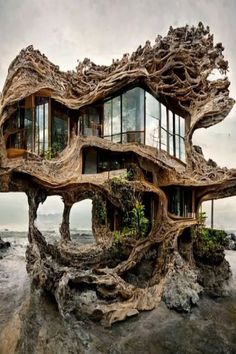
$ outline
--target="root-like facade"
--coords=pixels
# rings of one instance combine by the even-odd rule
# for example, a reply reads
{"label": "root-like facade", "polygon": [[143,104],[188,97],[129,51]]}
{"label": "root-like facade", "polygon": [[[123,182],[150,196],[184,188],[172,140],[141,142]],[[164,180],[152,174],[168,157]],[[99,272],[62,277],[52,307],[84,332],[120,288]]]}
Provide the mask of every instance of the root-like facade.
{"label": "root-like facade", "polygon": [[[195,129],[209,127],[223,120],[232,108],[235,101],[229,97],[229,82],[227,78],[210,81],[208,76],[216,69],[222,74],[228,71],[228,63],[224,60],[222,44],[213,45],[213,37],[201,23],[196,27],[170,28],[166,37],[157,37],[153,46],[149,41],[130,55],[125,54],[121,60],[114,60],[111,66],[99,66],[87,59],[77,65],[76,71],[62,72],[43,55],[31,46],[21,51],[11,64],[1,97],[0,126],[0,192],[21,191],[27,193],[29,206],[29,245],[27,251],[27,269],[35,284],[51,292],[55,297],[62,315],[72,311],[80,318],[88,317],[108,325],[144,310],[152,310],[163,298],[170,307],[187,310],[198,301],[199,293],[204,290],[205,282],[200,280],[204,273],[193,255],[193,241],[186,236],[197,223],[197,212],[202,201],[236,195],[236,170],[222,169],[211,161],[205,161],[200,149],[192,145],[192,137]],[[55,245],[48,244],[36,225],[38,205],[52,195],[61,195],[64,205],[63,219],[60,228],[61,239]],[[87,198],[93,201],[92,223],[96,244],[80,246],[71,241],[69,218],[73,204]],[[166,110],[158,121],[158,144],[150,146],[148,101],[152,99],[158,103],[158,108]],[[129,111],[129,93],[138,88],[139,99],[139,115],[143,115],[144,128],[127,128],[127,110],[132,117],[135,105]],[[133,227],[136,209],[142,205],[148,225],[142,233],[140,219],[137,228]],[[222,259],[215,267],[224,263],[226,277],[229,270]],[[184,133],[177,125],[184,121]],[[182,158],[180,146],[184,141],[184,153]],[[117,134],[117,116],[121,129]],[[60,151],[52,151],[60,143]],[[107,127],[108,117],[113,123]],[[93,119],[95,109],[98,118]],[[108,135],[105,129],[113,129]],[[124,223],[128,214],[130,219]],[[113,113],[118,106],[118,113]]]}

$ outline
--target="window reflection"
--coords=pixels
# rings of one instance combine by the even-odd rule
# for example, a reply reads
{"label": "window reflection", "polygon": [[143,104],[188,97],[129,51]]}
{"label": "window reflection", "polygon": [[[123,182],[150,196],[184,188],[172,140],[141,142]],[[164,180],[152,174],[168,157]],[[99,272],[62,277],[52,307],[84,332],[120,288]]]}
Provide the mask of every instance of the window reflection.
{"label": "window reflection", "polygon": [[189,217],[192,211],[192,191],[179,187],[172,187],[167,190],[168,197],[168,208],[169,212],[175,215],[182,217]]}
{"label": "window reflection", "polygon": [[49,98],[47,97],[35,97],[35,152],[40,155],[44,154],[44,152],[48,150],[48,116]]}
{"label": "window reflection", "polygon": [[145,134],[146,144],[152,146],[156,148],[159,148],[160,144],[160,104],[152,95],[147,92],[146,93],[146,101],[145,99],[146,105],[146,130]]}
{"label": "window reflection", "polygon": [[104,138],[112,141],[118,143],[124,143],[135,142],[144,143],[144,90],[140,88],[135,88],[128,91],[123,94],[112,99],[104,103]]}
{"label": "window reflection", "polygon": [[69,122],[68,111],[65,107],[58,103],[54,101],[53,101],[51,106],[52,124],[52,134],[51,145],[52,155],[56,155],[56,153],[61,151],[65,148],[68,143],[68,128]]}
{"label": "window reflection", "polygon": [[128,91],[122,95],[122,122],[123,142],[137,142],[144,143],[144,133],[143,135],[144,127],[144,91],[140,88],[135,88],[129,91]]}
{"label": "window reflection", "polygon": [[149,93],[138,87],[125,92],[121,95],[107,101],[104,105],[104,138],[111,140],[118,143],[123,142],[121,143],[137,142],[146,144],[165,151],[181,160],[185,161],[185,146],[184,142],[185,130],[185,119],[176,115],[168,109]]}
{"label": "window reflection", "polygon": [[100,116],[99,111],[97,107],[85,107],[81,110],[80,119],[80,130],[83,136],[101,136],[101,131]]}

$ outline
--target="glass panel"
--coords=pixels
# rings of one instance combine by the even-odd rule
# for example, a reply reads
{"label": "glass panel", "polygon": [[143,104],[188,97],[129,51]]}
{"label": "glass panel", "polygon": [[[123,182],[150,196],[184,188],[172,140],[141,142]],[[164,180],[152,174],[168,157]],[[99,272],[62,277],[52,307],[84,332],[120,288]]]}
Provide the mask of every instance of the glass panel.
{"label": "glass panel", "polygon": [[157,119],[161,118],[160,117],[160,104],[158,100],[150,94],[147,91],[146,93],[146,113],[147,115]]}
{"label": "glass panel", "polygon": [[169,154],[174,155],[174,136],[171,134],[169,134]]}
{"label": "glass panel", "polygon": [[175,137],[176,152],[175,156],[179,159],[180,159],[180,141],[179,143],[180,138],[177,134]]}
{"label": "glass panel", "polygon": [[178,134],[179,136],[179,130],[180,132],[179,127],[179,116],[177,115],[175,115],[175,134]]}
{"label": "glass panel", "polygon": [[161,129],[161,149],[165,151],[167,151],[167,131],[163,129]]}
{"label": "glass panel", "polygon": [[[67,145],[68,144],[69,124],[68,109],[64,106],[57,102],[53,100],[52,101],[52,106],[51,110],[52,120],[52,142],[51,140],[52,155],[55,156],[57,152],[59,152],[63,150]],[[48,144],[46,137],[49,134],[46,134],[48,127],[45,126],[45,146],[49,145]],[[86,114],[84,114],[85,119],[85,121],[87,117]]]}
{"label": "glass panel", "polygon": [[173,134],[174,132],[174,128],[173,124],[174,118],[174,114],[170,111],[168,109],[168,113],[169,127],[168,125],[169,129],[168,128],[169,132],[169,133]]}
{"label": "glass panel", "polygon": [[68,142],[68,118],[64,118],[54,115],[52,121],[52,153],[55,154],[55,153],[63,150],[66,146]]}
{"label": "glass panel", "polygon": [[46,97],[35,97],[35,148],[35,152],[39,154],[41,154],[48,149],[48,98]]}
{"label": "glass panel", "polygon": [[33,118],[32,109],[25,109],[24,112],[24,119],[25,135],[25,139],[26,147],[28,151],[32,151],[32,131],[33,127],[32,122]]}
{"label": "glass panel", "polygon": [[167,111],[166,107],[162,104],[161,105],[161,127],[165,128],[166,130],[167,128]]}
{"label": "glass panel", "polygon": [[183,161],[185,161],[185,142],[183,138],[180,138],[180,159]]}
{"label": "glass panel", "polygon": [[[140,88],[135,88],[129,91],[128,91],[122,95],[122,128],[123,132],[127,132],[128,133],[138,131],[136,132],[143,131],[144,129],[144,92],[145,91]],[[127,134],[127,141],[129,141],[129,138]],[[124,136],[124,141],[126,140]]]}
{"label": "glass panel", "polygon": [[[87,136],[100,136],[101,134],[101,129],[99,111],[96,107],[86,107],[81,110],[80,117],[80,127],[82,135]],[[59,110],[63,112],[63,108],[59,108],[61,109]],[[66,113],[65,110],[64,113]]]}
{"label": "glass panel", "polygon": [[159,120],[158,120],[147,115],[146,118],[146,145],[152,146],[158,148],[159,148]]}
{"label": "glass panel", "polygon": [[112,107],[111,100],[104,104],[104,137],[106,137],[111,135],[111,123]]}
{"label": "glass panel", "polygon": [[181,117],[179,117],[180,121],[180,136],[184,137],[185,135],[185,119]]}
{"label": "glass panel", "polygon": [[112,141],[116,143],[121,143],[121,134],[117,134],[112,136]]}
{"label": "glass panel", "polygon": [[116,97],[117,98],[112,99],[112,135],[116,134],[120,134],[121,132],[121,111],[120,100],[120,96]]}
{"label": "glass panel", "polygon": [[147,92],[146,93],[146,141],[146,145],[149,145],[155,147],[155,148],[159,148],[159,135],[160,115],[160,103],[151,95]]}
{"label": "glass panel", "polygon": [[90,107],[88,108],[89,112],[89,128],[91,129],[91,133],[90,135],[94,136],[98,136],[102,135],[100,133],[101,128],[100,123],[100,118],[98,109],[95,107]]}

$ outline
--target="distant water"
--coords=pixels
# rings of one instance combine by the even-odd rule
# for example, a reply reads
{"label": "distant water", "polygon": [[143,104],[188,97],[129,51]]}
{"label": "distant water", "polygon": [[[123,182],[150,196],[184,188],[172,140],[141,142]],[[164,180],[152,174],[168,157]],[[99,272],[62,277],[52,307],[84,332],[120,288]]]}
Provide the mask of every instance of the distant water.
{"label": "distant water", "polygon": [[[9,230],[5,228],[6,229],[0,229],[0,237],[5,240],[3,241],[8,241],[15,247],[20,244],[23,248],[25,248],[28,241],[27,240],[27,231],[15,231]],[[77,242],[81,244],[90,244],[95,242],[95,240],[93,236],[92,230],[88,230],[72,229],[70,232],[72,241]],[[52,243],[54,243],[60,240],[60,236],[59,232],[56,228],[52,228],[49,230],[44,230],[40,229],[47,242]],[[20,243],[19,242],[20,239]]]}

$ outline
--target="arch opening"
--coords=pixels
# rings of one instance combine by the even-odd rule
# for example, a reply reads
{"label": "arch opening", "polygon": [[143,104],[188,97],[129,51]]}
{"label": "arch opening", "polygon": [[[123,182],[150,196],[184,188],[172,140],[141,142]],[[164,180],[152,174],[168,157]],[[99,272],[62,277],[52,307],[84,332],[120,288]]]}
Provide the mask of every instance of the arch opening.
{"label": "arch opening", "polygon": [[64,206],[61,197],[57,196],[48,196],[44,203],[40,203],[38,208],[37,215],[36,224],[38,228],[45,238],[47,242],[51,243],[59,240],[60,236],[59,235],[59,228],[62,222],[62,215]]}
{"label": "arch opening", "polygon": [[72,241],[74,241],[80,244],[89,244],[96,243],[93,233],[92,228],[92,203],[93,203],[91,199],[84,199],[84,200],[77,202],[72,206],[70,214],[70,233]]}

